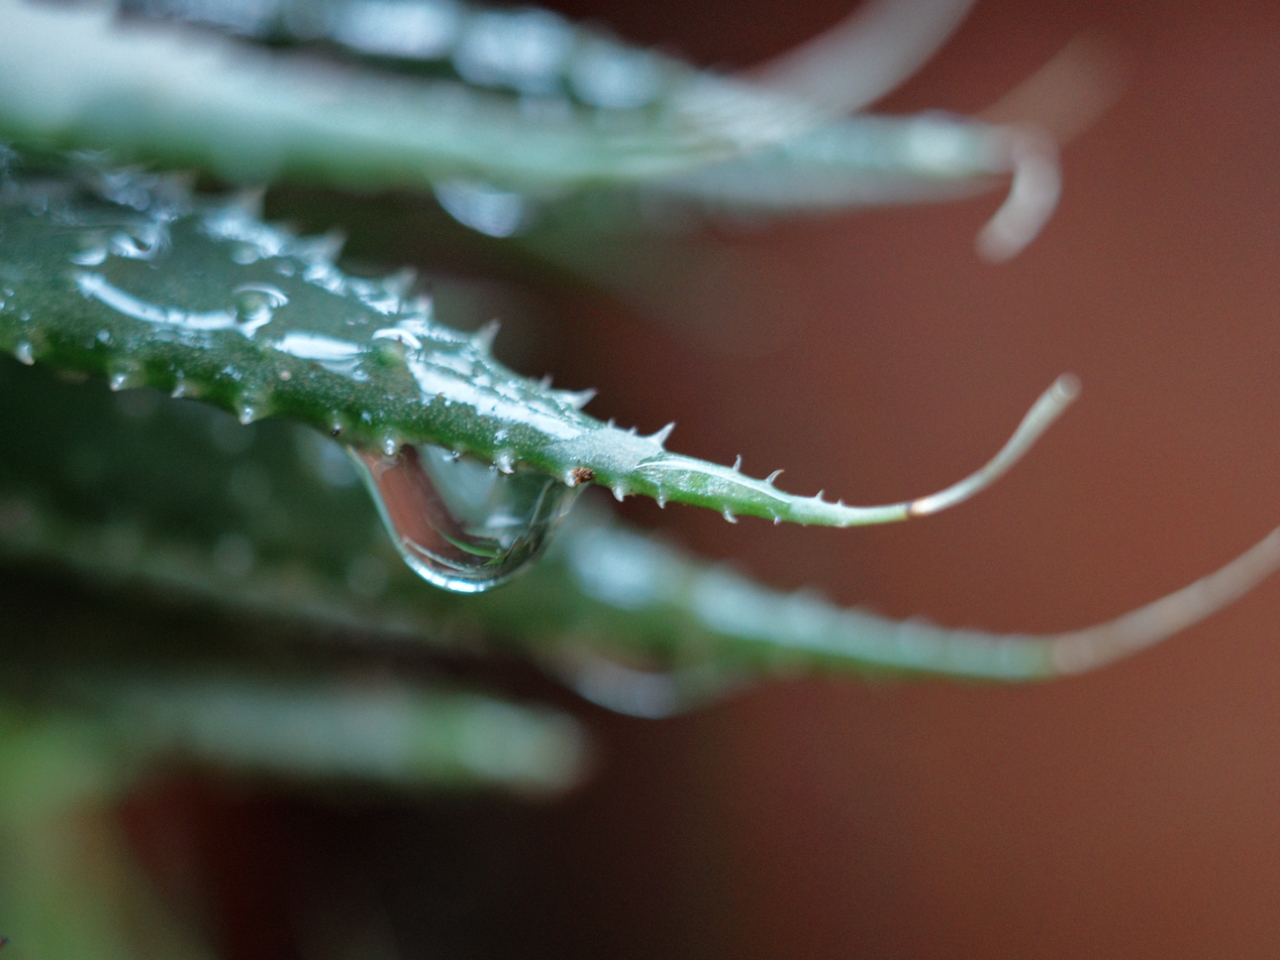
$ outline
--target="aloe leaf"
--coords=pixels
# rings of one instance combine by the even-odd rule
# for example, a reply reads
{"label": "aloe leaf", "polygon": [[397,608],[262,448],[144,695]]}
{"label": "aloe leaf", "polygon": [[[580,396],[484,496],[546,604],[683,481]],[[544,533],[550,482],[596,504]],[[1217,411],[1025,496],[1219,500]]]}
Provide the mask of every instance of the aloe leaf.
{"label": "aloe leaf", "polygon": [[532,796],[563,792],[583,779],[587,755],[586,735],[572,718],[549,708],[520,706],[489,695],[356,680],[302,683],[250,677],[216,669],[188,675],[128,676],[99,672],[61,678],[59,688],[71,701],[94,706],[94,715],[115,738],[120,752],[151,764],[165,760],[187,760],[222,769],[308,781],[340,781],[375,784],[384,788],[446,790],[497,788]]}
{"label": "aloe leaf", "polygon": [[[960,195],[993,186],[998,175],[1052,165],[1052,152],[1018,129],[942,117],[848,118],[807,100],[738,79],[700,72],[668,57],[625,47],[543,11],[484,12],[458,18],[451,43],[437,53],[438,76],[422,77],[232,41],[203,32],[135,19],[120,23],[109,9],[0,2],[0,136],[22,145],[110,149],[120,158],[155,160],[167,166],[200,165],[230,180],[260,182],[298,175],[349,188],[435,187],[444,205],[474,227],[501,234],[519,225],[466,213],[476,202],[550,200],[584,188],[631,187],[733,207],[787,210],[895,202]],[[307,37],[369,38],[370,17],[391,17],[386,4],[357,2],[278,10],[264,4],[258,26],[268,40],[301,16]],[[421,28],[421,10],[405,3],[391,8],[407,23],[378,22],[384,44]],[[1055,172],[1048,192],[1037,190],[1035,222],[1013,246],[1027,242],[1057,200]],[[532,29],[548,58],[541,72],[517,69],[527,59]],[[134,3],[135,11],[211,16],[211,9]],[[639,100],[620,95],[619,76],[652,91]],[[1026,190],[1014,189],[1020,210]]]}
{"label": "aloe leaf", "polygon": [[61,8],[7,0],[2,7],[6,28],[0,40],[1,131],[11,139],[111,148],[121,154],[151,157],[178,164],[201,163],[233,179],[273,179],[286,172],[316,174],[349,186],[424,185],[443,176],[484,176],[512,185],[549,188],[607,180],[627,181],[681,169],[736,152],[732,123],[716,131],[713,113],[699,115],[701,123],[683,122],[611,136],[592,134],[589,123],[549,124],[522,120],[516,100],[450,83],[434,83],[384,76],[374,71],[279,56],[208,36],[153,26],[121,27],[104,8]]}
{"label": "aloe leaf", "polygon": [[408,297],[404,276],[372,281],[346,276],[335,266],[332,240],[302,239],[263,223],[244,201],[209,201],[192,194],[179,179],[89,167],[77,176],[44,177],[19,168],[4,184],[0,207],[4,259],[0,263],[0,347],[27,363],[104,378],[115,388],[148,386],[220,406],[246,423],[267,416],[284,417],[341,438],[348,445],[392,456],[405,444],[433,444],[495,464],[503,472],[537,470],[573,487],[590,482],[610,487],[618,498],[632,494],[711,508],[732,520],[741,515],[805,524],[844,526],[889,522],[934,512],[966,499],[1008,468],[1075,396],[1075,381],[1065,378],[1048,389],[1006,445],[983,469],[940,494],[873,508],[784,493],[769,478],[759,479],[664,449],[672,426],[646,437],[599,422],[579,410],[592,394],[556,391],[513,373],[494,360],[489,349],[494,330],[464,336],[438,323],[426,299]]}
{"label": "aloe leaf", "polygon": [[[659,542],[615,525],[588,503],[571,516],[541,564],[503,589],[471,597],[430,589],[398,561],[341,451],[321,436],[278,420],[243,426],[217,410],[140,390],[111,395],[98,384],[65,385],[10,361],[0,371],[0,404],[30,415],[3,421],[3,442],[15,455],[0,463],[0,554],[17,563],[51,562],[98,582],[150,591],[157,598],[208,603],[283,628],[260,644],[332,643],[354,633],[367,645],[440,652],[519,651],[597,703],[650,717],[694,706],[767,677],[801,671],[930,674],[1008,681],[1045,679],[1089,669],[1158,641],[1232,601],[1280,563],[1280,534],[1274,534],[1222,571],[1146,608],[1099,627],[1053,636],[1003,636],[894,621],[831,604],[815,596],[771,591],[730,570],[698,562]],[[18,656],[29,672],[45,673],[39,654]]]}

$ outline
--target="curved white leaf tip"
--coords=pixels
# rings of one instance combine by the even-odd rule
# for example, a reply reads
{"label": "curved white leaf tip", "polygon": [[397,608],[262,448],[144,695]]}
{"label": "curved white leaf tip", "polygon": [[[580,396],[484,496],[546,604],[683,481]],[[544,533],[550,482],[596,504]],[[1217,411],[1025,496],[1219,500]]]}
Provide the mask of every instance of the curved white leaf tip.
{"label": "curved white leaf tip", "polygon": [[1009,260],[1022,251],[1038,234],[1053,214],[1060,196],[1062,184],[1055,143],[1047,135],[1027,130],[1010,130],[1008,152],[1013,175],[1010,190],[1004,202],[978,234],[976,245],[979,255],[990,262],[997,263]]}
{"label": "curved white leaf tip", "polygon": [[973,4],[973,0],[870,0],[829,30],[746,73],[744,77],[837,114],[851,114],[886,94],[918,69],[951,34]]}
{"label": "curved white leaf tip", "polygon": [[1078,396],[1081,388],[1078,378],[1070,374],[1063,374],[1039,397],[1008,441],[986,465],[968,477],[940,492],[912,501],[907,508],[908,516],[923,516],[944,510],[968,499],[981,490],[989,486],[1023,456],[1043,433]]}
{"label": "curved white leaf tip", "polygon": [[658,467],[673,468],[672,472],[654,479],[663,485],[670,500],[682,500],[678,472],[701,478],[711,474],[723,484],[735,484],[714,505],[719,508],[728,507],[736,514],[763,516],[801,524],[843,527],[892,523],[939,512],[963,502],[990,485],[1012,467],[1080,393],[1079,380],[1066,373],[1039,397],[1010,438],[990,461],[977,471],[942,491],[917,499],[876,506],[860,506],[826,501],[821,490],[815,497],[799,497],[779,491],[769,481],[746,478],[729,468],[717,467],[689,458],[673,456],[663,460],[647,462],[641,469],[651,472]]}
{"label": "curved white leaf tip", "polygon": [[1119,41],[1105,34],[1087,32],[1074,37],[1056,54],[1035,72],[977,115],[977,119],[988,123],[1012,127],[1033,127],[1047,132],[1060,146],[1069,143],[1095,123],[1119,98],[1127,83],[1127,57]]}
{"label": "curved white leaf tip", "polygon": [[1055,636],[1050,642],[1049,654],[1054,673],[1060,675],[1076,674],[1092,670],[1151,646],[1199,622],[1243,596],[1280,567],[1280,527],[1261,541],[1217,571],[1182,589],[1104,624]]}

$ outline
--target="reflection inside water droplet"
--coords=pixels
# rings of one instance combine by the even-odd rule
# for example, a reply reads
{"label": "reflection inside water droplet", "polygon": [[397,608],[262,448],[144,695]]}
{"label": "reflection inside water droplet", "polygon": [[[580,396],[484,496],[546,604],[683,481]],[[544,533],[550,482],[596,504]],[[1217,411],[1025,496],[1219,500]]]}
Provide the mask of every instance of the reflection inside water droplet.
{"label": "reflection inside water droplet", "polygon": [[579,492],[540,472],[521,468],[509,475],[499,473],[495,468],[436,445],[402,446],[394,456],[386,457],[375,451],[351,449],[396,546],[409,566],[429,583],[454,592],[480,592],[502,584],[522,570],[540,553],[557,522],[567,513]]}

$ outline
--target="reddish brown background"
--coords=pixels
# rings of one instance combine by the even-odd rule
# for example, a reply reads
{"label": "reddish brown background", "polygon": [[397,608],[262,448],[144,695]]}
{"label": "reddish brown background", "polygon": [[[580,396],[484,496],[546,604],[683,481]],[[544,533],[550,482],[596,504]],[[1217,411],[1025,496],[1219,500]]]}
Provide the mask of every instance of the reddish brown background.
{"label": "reddish brown background", "polygon": [[[785,465],[788,489],[875,503],[941,487],[993,452],[1033,397],[1064,369],[1084,380],[1083,400],[1009,478],[970,505],[912,526],[843,532],[725,524],[713,514],[635,505],[630,516],[781,587],[816,586],[841,603],[999,630],[1053,631],[1102,620],[1188,582],[1236,554],[1280,520],[1280,4],[983,1],[946,49],[883,108],[977,110],[994,101],[1085,29],[1119,41],[1131,81],[1120,103],[1066,151],[1062,206],[1040,239],[1010,265],[986,266],[972,253],[972,238],[997,198],[720,234],[730,255],[695,262],[692,287],[670,285],[658,321],[621,308],[583,307],[552,361],[562,384],[603,388],[591,411],[651,430],[678,419],[674,448],[725,462],[740,452],[757,475]],[[1269,583],[1227,612],[1154,651],[1090,677],[1022,689],[947,685],[870,687],[851,679],[779,684],[688,719],[656,724],[602,719],[607,751],[599,781],[561,807],[525,813],[504,808],[371,817],[281,806],[243,848],[292,851],[223,883],[228,952],[244,957],[279,954],[266,909],[284,876],[341,873],[363,855],[385,894],[403,956],[473,955],[430,947],[433,888],[374,864],[382,847],[440,851],[464,836],[477,870],[505,877],[477,916],[507,939],[484,955],[784,958],[889,957],[1263,957],[1280,949],[1280,582]],[[706,64],[747,65],[806,37],[846,12],[836,0],[629,1],[565,0],[563,10],[604,20],[630,39],[664,43]],[[203,813],[214,836],[240,801],[223,797]]]}
{"label": "reddish brown background", "polygon": [[[677,447],[725,461],[739,451],[758,473],[785,465],[790,488],[876,502],[935,488],[987,455],[1032,396],[1063,369],[1080,374],[1083,401],[1015,474],[977,502],[916,526],[847,532],[785,530],[685,511],[661,519],[703,552],[736,557],[756,576],[784,586],[817,585],[838,601],[960,625],[1053,631],[1103,619],[1197,577],[1280,521],[1280,133],[1280,7],[1272,3],[1020,3],[983,0],[947,48],[883,108],[981,110],[1084,29],[1115,37],[1128,60],[1130,83],[1120,103],[1064,153],[1066,185],[1059,214],[1025,255],[1000,268],[979,263],[970,242],[995,200],[792,224],[740,242],[741,260],[696,307],[725,325],[780,329],[786,345],[764,357],[718,356],[690,339],[638,327],[598,334],[626,338],[628,349],[596,354],[602,405],[623,405],[646,430],[677,418]],[[1155,651],[1095,676],[1027,690],[932,685],[873,690],[853,682],[806,682],[771,689],[715,710],[688,728],[677,820],[685,881],[700,906],[683,918],[694,955],[772,957],[1260,957],[1280,952],[1280,585],[1272,582],[1226,613]],[[674,42],[704,62],[744,63],[777,50],[843,13],[838,4],[755,2],[613,9],[618,29]]]}

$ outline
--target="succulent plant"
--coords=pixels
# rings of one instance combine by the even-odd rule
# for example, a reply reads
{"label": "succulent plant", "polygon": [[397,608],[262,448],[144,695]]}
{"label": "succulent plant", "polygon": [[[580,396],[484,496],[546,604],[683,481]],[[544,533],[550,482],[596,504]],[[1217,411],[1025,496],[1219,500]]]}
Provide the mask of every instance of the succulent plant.
{"label": "succulent plant", "polygon": [[[0,46],[0,136],[7,138],[0,183],[0,346],[14,357],[0,372],[7,458],[0,466],[0,549],[10,569],[116,588],[133,601],[212,609],[220,619],[179,650],[157,644],[145,621],[107,628],[82,612],[8,632],[0,742],[7,782],[0,793],[1,919],[15,956],[202,954],[205,948],[158,908],[131,866],[108,810],[141,775],[165,757],[310,781],[363,781],[398,789],[498,788],[535,796],[569,789],[589,771],[589,732],[569,712],[448,685],[369,679],[314,638],[339,633],[396,649],[525,657],[591,701],[631,715],[662,717],[782,672],[909,672],[1021,682],[1084,671],[1155,642],[1227,604],[1280,564],[1280,532],[1193,586],[1101,626],[1046,637],[1002,636],[891,621],[803,594],[784,595],[621,526],[597,503],[574,504],[589,486],[773,521],[841,527],[904,520],[957,505],[1006,471],[1077,394],[1073,377],[1054,382],[987,466],[938,494],[871,508],[788,494],[766,479],[666,450],[671,426],[646,437],[585,414],[593,392],[560,390],[517,374],[492,357],[495,327],[459,332],[411,272],[362,277],[340,262],[340,237],[301,235],[264,219],[260,184],[302,181],[348,190],[425,189],[460,223],[539,255],[539,225],[653,220],[685,208],[758,215],[962,196],[1013,175],[1011,195],[978,239],[989,259],[1009,258],[1035,235],[1058,195],[1053,144],[1035,130],[933,115],[892,119],[854,114],[944,35],[964,3],[909,17],[902,50],[833,92],[827,54],[866,40],[877,16],[905,16],[893,2],[750,78],[707,73],[536,10],[469,10],[443,0],[217,3],[141,0],[113,9],[5,1]],[[95,861],[55,842],[70,822],[89,832]],[[281,668],[282,650],[315,653],[306,670]],[[93,870],[124,870],[115,886],[94,886]]]}

